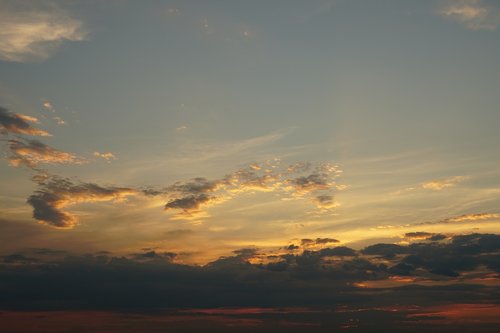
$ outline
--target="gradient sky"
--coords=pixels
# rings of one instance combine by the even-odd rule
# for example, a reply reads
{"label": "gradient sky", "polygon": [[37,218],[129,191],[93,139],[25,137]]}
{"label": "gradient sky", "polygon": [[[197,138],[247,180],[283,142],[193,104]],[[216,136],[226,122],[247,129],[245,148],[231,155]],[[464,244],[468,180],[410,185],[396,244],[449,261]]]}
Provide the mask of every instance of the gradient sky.
{"label": "gradient sky", "polygon": [[0,0],[0,327],[12,333],[85,332],[340,332],[498,332],[500,318],[500,0],[176,0]]}
{"label": "gradient sky", "polygon": [[29,248],[55,248],[80,253],[107,251],[123,255],[146,249],[175,252],[178,263],[203,264],[242,248],[258,248],[269,253],[278,253],[290,245],[300,245],[302,239],[333,238],[355,250],[376,242],[409,243],[408,232],[459,234],[474,232],[497,234],[500,230],[500,130],[500,5],[496,0],[416,1],[383,0],[233,1],[0,1],[0,6],[0,127],[3,150],[0,166],[0,251],[3,255]]}

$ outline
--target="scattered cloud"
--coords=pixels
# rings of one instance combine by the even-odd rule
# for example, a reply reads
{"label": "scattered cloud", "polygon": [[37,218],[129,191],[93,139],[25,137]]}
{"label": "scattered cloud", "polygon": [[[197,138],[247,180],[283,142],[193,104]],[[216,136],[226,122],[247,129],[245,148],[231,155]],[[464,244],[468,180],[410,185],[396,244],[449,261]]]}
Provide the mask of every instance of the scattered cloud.
{"label": "scattered cloud", "polygon": [[67,125],[67,122],[60,117],[57,116],[52,118],[54,119],[52,120],[57,121],[55,122],[59,125]]}
{"label": "scattered cloud", "polygon": [[[56,113],[56,109],[55,108],[51,102],[47,100],[42,100],[42,105],[44,109],[51,112],[52,113]],[[58,125],[67,125],[67,122],[60,117],[58,116],[52,116],[52,118],[56,123]]]}
{"label": "scattered cloud", "polygon": [[168,199],[164,210],[182,210],[176,217],[178,219],[197,220],[209,216],[203,209],[225,202],[243,193],[264,192],[275,192],[279,195],[298,198],[309,197],[322,212],[335,208],[339,205],[334,201],[332,193],[339,188],[335,180],[341,172],[338,166],[326,163],[317,165],[309,174],[310,164],[298,164],[282,167],[279,160],[273,160],[261,164],[253,163],[246,167],[237,170],[219,179],[211,180],[200,177],[184,182],[179,182],[162,189],[143,189],[143,193],[150,196],[163,196]]}
{"label": "scattered cloud", "polygon": [[473,30],[495,30],[500,24],[500,7],[492,2],[483,0],[448,0],[443,2],[442,8],[437,12],[443,17],[455,21],[462,24],[466,27]]}
{"label": "scattered cloud", "polygon": [[77,216],[62,209],[78,203],[108,201],[120,201],[139,193],[135,189],[124,187],[114,187],[110,186],[106,187],[91,183],[75,182],[69,179],[55,176],[47,176],[38,179],[39,188],[29,197],[27,201],[33,208],[33,217],[40,222],[59,228],[73,228],[78,222]]}
{"label": "scattered cloud", "polygon": [[9,163],[13,166],[19,166],[23,165],[31,168],[35,168],[40,164],[81,164],[85,162],[85,160],[73,154],[58,150],[47,145],[37,140],[23,139],[12,139],[8,141],[8,147],[11,153],[9,157]]}
{"label": "scattered cloud", "polygon": [[42,105],[44,108],[45,109],[51,112],[55,113],[55,109],[53,105],[50,101],[44,100],[46,101],[42,101]]}
{"label": "scattered cloud", "polygon": [[117,158],[114,154],[110,152],[103,153],[96,151],[92,154],[96,157],[101,158],[109,162],[110,162],[117,159]]}
{"label": "scattered cloud", "polygon": [[42,61],[48,59],[59,47],[65,41],[80,41],[84,40],[87,34],[81,21],[72,17],[69,13],[54,2],[50,2],[44,1],[27,3],[26,1],[3,1],[0,5],[0,60],[15,62],[23,62]]}
{"label": "scattered cloud", "polygon": [[437,190],[440,190],[451,187],[455,186],[459,183],[462,182],[468,178],[461,176],[457,176],[455,177],[454,177],[443,179],[434,180],[420,184],[423,189]]}
{"label": "scattered cloud", "polygon": [[33,127],[30,123],[39,123],[37,118],[21,114],[14,113],[5,108],[0,106],[0,133],[5,133],[22,134],[36,136],[51,136],[48,132]]}
{"label": "scattered cloud", "polygon": [[424,182],[417,185],[396,192],[397,195],[407,192],[418,190],[430,190],[439,191],[453,187],[464,181],[468,179],[468,177],[462,176],[455,176],[447,178],[440,179],[436,179]]}

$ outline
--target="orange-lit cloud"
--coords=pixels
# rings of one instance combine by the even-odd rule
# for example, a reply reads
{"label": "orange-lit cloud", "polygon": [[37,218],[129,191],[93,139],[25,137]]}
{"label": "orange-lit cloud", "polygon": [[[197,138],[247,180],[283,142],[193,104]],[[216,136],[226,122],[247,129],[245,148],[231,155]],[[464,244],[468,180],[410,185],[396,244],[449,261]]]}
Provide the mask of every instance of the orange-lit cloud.
{"label": "orange-lit cloud", "polygon": [[443,2],[443,7],[438,11],[439,15],[462,24],[469,29],[476,30],[484,29],[489,30],[495,30],[500,24],[500,9],[491,3],[481,0],[448,0]]}
{"label": "orange-lit cloud", "polygon": [[440,190],[451,187],[455,186],[466,179],[466,177],[461,176],[458,176],[454,177],[434,180],[422,183],[420,187],[424,189],[435,190]]}
{"label": "orange-lit cloud", "polygon": [[420,226],[432,225],[445,224],[462,223],[471,222],[479,222],[488,221],[500,218],[500,214],[492,213],[486,213],[482,212],[484,213],[465,214],[440,220],[432,221],[421,222],[412,224],[392,225],[381,225],[376,227],[376,229],[392,229],[413,227]]}
{"label": "orange-lit cloud", "polygon": [[341,172],[338,166],[330,164],[321,164],[313,168],[308,163],[296,164],[289,166],[281,167],[278,159],[261,164],[253,163],[230,174],[220,179],[210,180],[200,177],[184,182],[178,182],[161,190],[149,189],[142,191],[147,195],[168,197],[168,201],[165,205],[165,210],[182,210],[181,214],[176,215],[175,219],[197,219],[208,214],[203,209],[228,201],[243,193],[264,192],[275,192],[279,195],[298,198],[307,197],[322,211],[331,210],[339,205],[333,198],[333,193],[340,188],[336,181]]}
{"label": "orange-lit cloud", "polygon": [[0,106],[0,133],[5,133],[22,134],[36,136],[51,136],[48,132],[33,127],[30,123],[37,123],[38,119],[30,116],[19,114],[14,113]]}
{"label": "orange-lit cloud", "polygon": [[38,178],[39,184],[39,188],[34,194],[29,197],[27,201],[33,208],[33,217],[43,223],[59,228],[73,228],[78,222],[77,216],[62,209],[78,203],[90,202],[113,201],[118,201],[123,200],[129,196],[137,195],[139,192],[132,188],[120,187],[104,187],[91,183],[75,183],[69,179],[52,176]]}
{"label": "orange-lit cloud", "polygon": [[12,166],[19,166],[23,165],[31,168],[35,168],[40,164],[79,164],[84,163],[83,159],[73,154],[61,151],[51,147],[37,140],[21,139],[16,140],[12,139],[8,141],[8,147],[11,153],[9,157],[9,161]]}
{"label": "orange-lit cloud", "polygon": [[455,217],[450,218],[445,221],[450,222],[464,222],[469,221],[488,220],[493,219],[500,218],[500,214],[488,213],[478,213],[476,214],[466,214]]}

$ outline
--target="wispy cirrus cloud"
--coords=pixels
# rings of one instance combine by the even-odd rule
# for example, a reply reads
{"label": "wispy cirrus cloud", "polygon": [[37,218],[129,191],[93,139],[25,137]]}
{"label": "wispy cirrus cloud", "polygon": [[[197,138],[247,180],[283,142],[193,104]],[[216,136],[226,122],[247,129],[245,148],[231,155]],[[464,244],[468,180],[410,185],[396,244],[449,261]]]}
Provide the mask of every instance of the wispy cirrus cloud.
{"label": "wispy cirrus cloud", "polygon": [[23,165],[31,168],[35,168],[40,164],[82,164],[86,160],[71,153],[65,152],[51,147],[37,140],[24,139],[18,138],[20,139],[12,139],[8,141],[8,147],[10,151],[9,162],[12,166],[19,166]]}
{"label": "wispy cirrus cloud", "polygon": [[455,21],[462,24],[466,27],[473,30],[495,30],[500,24],[500,8],[497,2],[495,5],[493,1],[477,0],[448,0],[443,2],[441,8],[438,12],[438,14],[445,18]]}
{"label": "wispy cirrus cloud", "polygon": [[65,211],[64,208],[79,203],[111,201],[119,201],[138,194],[137,190],[126,187],[101,186],[93,183],[75,182],[69,179],[55,176],[37,177],[39,187],[34,194],[29,197],[27,201],[33,208],[33,217],[40,222],[59,228],[73,228],[78,222],[78,218],[75,214]]}
{"label": "wispy cirrus cloud", "polygon": [[461,176],[458,176],[454,177],[434,180],[422,183],[421,188],[425,189],[436,190],[440,190],[456,186],[458,183],[462,182],[468,178],[466,177]]}
{"label": "wispy cirrus cloud", "polygon": [[[410,227],[431,225],[448,224],[462,223],[473,222],[486,222],[491,221],[496,219],[500,219],[500,214],[495,213],[491,213],[481,212],[482,213],[465,214],[457,216],[450,217],[445,219],[430,221],[421,222],[412,224],[390,225],[382,225],[375,227],[378,229],[389,229],[406,228]],[[418,232],[413,233],[418,235]]]}
{"label": "wispy cirrus cloud", "polygon": [[73,17],[69,13],[54,2],[44,1],[3,1],[0,4],[0,60],[15,62],[23,62],[42,61],[48,59],[58,48],[65,41],[81,41],[86,38],[87,33],[83,26],[83,22]]}
{"label": "wispy cirrus cloud", "polygon": [[5,108],[0,106],[0,132],[5,134],[9,133],[16,134],[20,134],[36,136],[50,136],[50,134],[44,130],[38,129],[32,126],[31,123],[38,123],[38,119],[34,117],[29,116],[12,112]]}

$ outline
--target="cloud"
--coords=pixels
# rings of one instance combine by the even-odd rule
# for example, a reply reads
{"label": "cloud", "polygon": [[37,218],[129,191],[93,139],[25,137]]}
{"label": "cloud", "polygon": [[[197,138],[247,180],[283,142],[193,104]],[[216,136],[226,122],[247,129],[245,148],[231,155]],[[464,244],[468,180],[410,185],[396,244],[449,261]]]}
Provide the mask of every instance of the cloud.
{"label": "cloud", "polygon": [[[56,112],[55,108],[51,102],[47,100],[43,100],[42,103],[43,108],[46,110],[51,112],[52,113],[56,113]],[[67,122],[60,117],[58,116],[52,116],[52,120],[53,120],[59,125],[67,125]]]}
{"label": "cloud", "polygon": [[176,219],[197,220],[210,216],[203,209],[228,201],[244,193],[265,192],[276,192],[283,196],[300,198],[309,197],[322,212],[339,206],[333,199],[332,193],[340,187],[335,180],[341,172],[338,166],[330,164],[319,164],[310,172],[311,165],[307,163],[295,164],[288,166],[281,167],[278,159],[260,164],[253,163],[246,167],[237,170],[219,179],[209,180],[203,177],[199,177],[183,182],[177,182],[162,189],[144,188],[143,193],[149,196],[165,196],[168,200],[165,206],[165,210],[181,210],[182,212],[173,217]]}
{"label": "cloud", "polygon": [[44,100],[46,101],[42,101],[42,106],[48,111],[49,111],[53,113],[55,113],[55,109],[53,105],[50,101]]}
{"label": "cloud", "polygon": [[8,141],[8,147],[11,153],[9,157],[9,161],[12,166],[19,166],[24,165],[31,168],[36,168],[40,164],[79,164],[84,163],[84,159],[80,158],[73,154],[61,151],[51,147],[37,140],[23,139],[12,139]]}
{"label": "cloud", "polygon": [[187,212],[193,210],[199,210],[200,206],[205,203],[209,202],[213,198],[205,194],[200,194],[198,195],[190,195],[186,197],[175,199],[169,202],[165,206],[165,210],[174,209],[181,209]]}
{"label": "cloud", "polygon": [[500,214],[488,213],[477,213],[475,214],[466,214],[451,218],[450,218],[445,221],[452,222],[463,222],[470,221],[485,220],[496,219],[500,218]]}
{"label": "cloud", "polygon": [[37,118],[21,114],[14,113],[10,111],[5,108],[0,106],[0,133],[5,133],[22,134],[36,136],[50,136],[50,134],[45,131],[33,127],[30,123],[39,123]]}
{"label": "cloud", "polygon": [[500,24],[500,10],[498,4],[494,5],[490,2],[482,0],[449,0],[443,2],[442,8],[437,12],[443,17],[462,24],[466,27],[473,30],[479,30],[483,29],[488,30],[495,30]]}
{"label": "cloud", "polygon": [[333,199],[335,198],[331,195],[320,195],[312,199],[316,206],[324,210],[327,210],[338,207],[340,205]]}
{"label": "cloud", "polygon": [[0,4],[0,60],[15,62],[23,62],[42,61],[48,59],[59,47],[65,41],[80,41],[84,40],[87,34],[81,21],[72,17],[67,11],[57,6],[54,2],[40,1],[36,2],[22,1],[5,1]]}
{"label": "cloud", "polygon": [[[12,310],[35,311],[40,318],[40,311],[71,309],[74,316],[80,310],[112,310],[118,313],[140,313],[142,319],[145,313],[157,313],[141,331],[150,331],[155,322],[163,322],[167,325],[158,331],[169,331],[171,322],[166,320],[174,309],[182,308],[184,318],[189,312],[199,317],[204,313],[212,317],[219,315],[255,317],[262,313],[265,320],[275,317],[279,322],[290,319],[303,322],[305,313],[310,323],[321,323],[321,332],[336,332],[347,323],[360,323],[354,331],[415,332],[423,327],[432,332],[455,332],[468,331],[495,332],[496,325],[483,326],[471,317],[472,326],[464,328],[462,320],[458,326],[442,326],[440,320],[436,327],[421,326],[426,314],[432,313],[432,319],[438,319],[438,309],[427,311],[428,307],[443,304],[482,304],[481,309],[485,310],[485,304],[497,304],[500,291],[498,283],[500,236],[489,234],[472,234],[451,237],[450,242],[413,244],[396,248],[396,255],[388,259],[362,253],[346,247],[337,247],[295,254],[288,252],[265,264],[254,262],[255,257],[262,255],[262,250],[243,248],[203,266],[192,266],[176,263],[177,253],[148,249],[122,257],[100,254],[70,255],[56,260],[43,254],[15,252],[0,257],[0,278],[4,290],[0,302],[4,317],[12,315]],[[257,328],[263,332],[287,331],[276,325],[271,325],[266,329]],[[413,314],[424,313],[413,321],[407,321],[408,311]],[[292,332],[310,332],[313,326],[309,325],[298,331],[294,325]],[[232,325],[224,328],[220,332],[241,331]],[[396,329],[387,328],[394,321],[403,325]],[[182,327],[186,332],[199,331],[188,326]],[[374,248],[387,250],[391,247],[378,245]],[[464,314],[455,311],[458,306],[453,310],[457,319]],[[137,325],[127,325],[137,331]],[[20,325],[18,317],[13,325]],[[489,284],[479,281],[488,279]],[[173,317],[177,323],[180,317]],[[36,327],[31,320],[30,327]]]}
{"label": "cloud", "polygon": [[425,182],[421,184],[421,188],[425,189],[436,190],[441,190],[447,188],[452,187],[463,181],[467,179],[466,177],[460,176],[455,176],[457,177],[453,177],[444,179],[439,179],[426,182]]}
{"label": "cloud", "polygon": [[[486,213],[482,212],[484,213],[465,214],[440,220],[421,222],[413,224],[397,225],[382,225],[375,227],[378,229],[391,229],[413,227],[418,226],[422,226],[444,224],[457,223],[482,221],[486,221],[500,218],[500,214],[492,213]],[[441,237],[436,234],[435,237]]]}
{"label": "cloud", "polygon": [[293,190],[297,196],[311,193],[313,192],[329,190],[336,188],[336,183],[335,179],[340,175],[341,171],[336,165],[330,164],[324,164],[315,168],[313,172],[306,176],[302,176],[294,178],[287,180],[291,190]]}
{"label": "cloud", "polygon": [[113,201],[121,201],[127,197],[139,194],[135,189],[123,187],[105,187],[90,183],[84,183],[80,182],[76,183],[69,179],[55,176],[49,176],[44,180],[40,180],[39,187],[34,194],[29,197],[27,201],[33,208],[33,217],[40,222],[59,228],[73,228],[78,222],[77,216],[69,212],[64,211],[63,209],[74,204],[88,202]]}
{"label": "cloud", "polygon": [[117,158],[113,153],[109,152],[103,153],[96,151],[92,154],[96,157],[101,158],[109,162],[113,161],[111,160],[116,160]]}
{"label": "cloud", "polygon": [[326,237],[328,238],[319,238],[313,239],[307,238],[301,239],[301,245],[304,246],[310,246],[327,244],[334,243],[339,243],[339,240]]}

